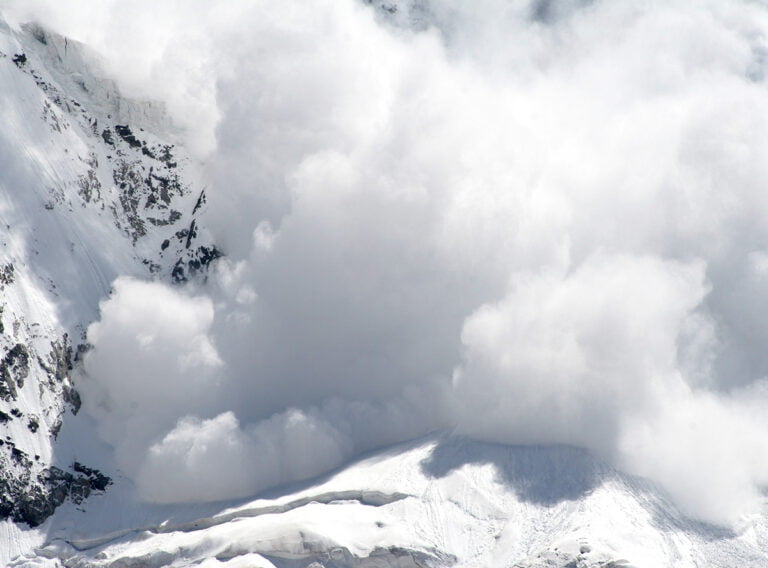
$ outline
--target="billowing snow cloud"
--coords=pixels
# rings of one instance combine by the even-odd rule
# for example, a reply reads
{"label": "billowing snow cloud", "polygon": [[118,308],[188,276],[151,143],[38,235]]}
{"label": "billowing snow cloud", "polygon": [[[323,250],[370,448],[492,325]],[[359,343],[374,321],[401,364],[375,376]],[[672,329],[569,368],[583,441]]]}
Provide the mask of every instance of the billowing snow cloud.
{"label": "billowing snow cloud", "polygon": [[195,418],[184,418],[158,442],[152,445],[137,477],[138,484],[147,498],[160,502],[219,499],[223,496],[234,497],[253,495],[256,491],[290,480],[313,477],[337,465],[350,456],[348,447],[340,433],[324,422],[294,408],[253,425],[243,432],[233,412],[226,412],[212,419],[202,421]]}
{"label": "billowing snow cloud", "polygon": [[567,443],[587,447],[624,468],[660,482],[694,517],[728,523],[755,508],[759,491],[768,481],[768,355],[768,191],[768,9],[740,0],[617,2],[567,0],[399,1],[394,14],[357,0],[325,0],[309,3],[263,0],[222,5],[201,2],[72,2],[28,2],[16,7],[95,47],[129,94],[161,98],[205,164],[210,195],[209,227],[227,256],[194,292],[121,280],[89,333],[86,398],[95,414],[108,403],[123,419],[104,417],[102,427],[148,500],[177,501],[242,496],[275,484],[318,474],[367,449],[449,426],[482,439],[513,443]]}
{"label": "billowing snow cloud", "polygon": [[88,373],[99,380],[84,380],[85,407],[98,419],[101,437],[116,445],[118,461],[128,472],[137,472],[136,453],[143,452],[159,433],[172,428],[181,414],[203,411],[214,404],[220,387],[222,361],[208,335],[214,315],[213,305],[208,298],[187,296],[160,284],[119,278],[115,283],[111,299],[101,304],[102,320],[89,326],[88,337],[96,347],[86,357]]}

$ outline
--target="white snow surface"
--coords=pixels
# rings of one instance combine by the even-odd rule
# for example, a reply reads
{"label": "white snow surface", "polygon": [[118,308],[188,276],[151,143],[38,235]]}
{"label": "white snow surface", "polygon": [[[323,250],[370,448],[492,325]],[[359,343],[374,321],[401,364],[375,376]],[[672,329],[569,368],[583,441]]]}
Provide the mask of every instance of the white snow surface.
{"label": "white snow surface", "polygon": [[393,447],[368,456],[328,476],[299,487],[287,487],[255,500],[218,504],[179,506],[138,505],[125,484],[89,501],[84,509],[67,505],[36,532],[3,527],[14,546],[6,564],[17,567],[236,566],[262,567],[379,566],[545,567],[630,566],[638,568],[764,566],[768,563],[768,525],[764,514],[734,532],[688,521],[648,482],[622,474],[578,449],[564,446],[530,447],[483,444],[450,435],[436,434],[418,441]]}

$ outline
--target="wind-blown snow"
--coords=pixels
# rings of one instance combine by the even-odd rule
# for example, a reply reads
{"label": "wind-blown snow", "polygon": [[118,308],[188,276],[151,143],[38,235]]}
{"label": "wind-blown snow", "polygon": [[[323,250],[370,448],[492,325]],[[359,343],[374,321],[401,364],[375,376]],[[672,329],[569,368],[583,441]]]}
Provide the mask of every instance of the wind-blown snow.
{"label": "wind-blown snow", "polygon": [[[245,3],[167,2],[48,2],[11,3],[18,19],[30,14],[99,50],[127,92],[162,99],[205,165],[209,191],[208,227],[228,257],[190,291],[120,279],[88,336],[94,347],[85,362],[84,394],[118,413],[102,413],[101,427],[149,500],[225,499],[322,472],[367,449],[447,426],[486,440],[520,443],[570,443],[588,448],[662,484],[689,514],[725,524],[755,509],[760,489],[768,482],[766,260],[768,253],[768,90],[766,86],[768,11],[758,3],[742,1],[572,1],[394,2],[396,14],[353,0],[304,3],[266,0]],[[229,474],[213,475],[210,462]]]}

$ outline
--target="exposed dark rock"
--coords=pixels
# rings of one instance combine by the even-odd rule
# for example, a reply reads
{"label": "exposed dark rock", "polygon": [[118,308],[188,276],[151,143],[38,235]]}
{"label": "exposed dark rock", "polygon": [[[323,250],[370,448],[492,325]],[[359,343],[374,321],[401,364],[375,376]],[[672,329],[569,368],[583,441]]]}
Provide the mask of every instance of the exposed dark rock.
{"label": "exposed dark rock", "polygon": [[189,249],[193,239],[197,237],[196,220],[193,219],[190,225],[185,246],[185,248]]}
{"label": "exposed dark rock", "polygon": [[142,144],[134,135],[128,125],[116,125],[115,130],[120,137],[133,148],[141,148]]}
{"label": "exposed dark rock", "polygon": [[144,180],[141,174],[142,168],[140,162],[129,162],[125,160],[118,160],[115,164],[113,170],[113,180],[117,187],[121,190],[119,198],[123,213],[114,212],[116,221],[126,223],[127,227],[123,225],[126,231],[132,238],[134,243],[146,234],[146,228],[139,208],[141,196],[144,192]]}
{"label": "exposed dark rock", "polygon": [[172,271],[171,276],[172,280],[176,283],[182,283],[187,281],[187,276],[186,278],[184,267],[181,260],[178,260]]}
{"label": "exposed dark rock", "polygon": [[144,155],[154,159],[156,159],[156,157],[147,147],[144,143],[141,147],[142,152]]}
{"label": "exposed dark rock", "polygon": [[18,448],[14,447],[11,450],[11,457],[17,464],[23,468],[28,469],[31,467],[31,462],[28,457],[26,453]]}
{"label": "exposed dark rock", "polygon": [[42,470],[28,488],[24,488],[18,481],[0,479],[0,518],[10,518],[16,522],[25,523],[32,527],[40,525],[62,504],[69,498],[77,505],[95,491],[104,491],[112,482],[109,477],[96,470],[75,462],[72,467],[75,473],[68,472],[54,466]]}
{"label": "exposed dark rock", "polygon": [[6,401],[17,398],[17,389],[23,387],[24,381],[29,373],[29,352],[24,344],[18,343],[6,353],[5,357],[0,362],[0,398]]}
{"label": "exposed dark rock", "polygon": [[202,206],[206,203],[207,199],[205,194],[205,190],[201,191],[201,192],[195,205],[192,212],[192,215],[195,215]]}
{"label": "exposed dark rock", "polygon": [[63,425],[63,420],[62,422],[61,417],[59,417],[55,422],[49,429],[50,432],[53,439],[56,439]]}
{"label": "exposed dark rock", "polygon": [[0,289],[7,285],[13,284],[15,280],[15,269],[13,263],[7,263],[7,264],[0,266]]}
{"label": "exposed dark rock", "polygon": [[159,264],[153,262],[147,259],[142,259],[142,263],[148,267],[150,273],[154,274],[160,272],[162,268]]}
{"label": "exposed dark rock", "polygon": [[164,174],[157,173],[154,167],[150,167],[148,177],[147,175],[146,184],[150,191],[150,195],[147,202],[147,206],[154,205],[169,206],[174,196],[185,193],[182,186],[179,176],[174,172],[168,171]]}
{"label": "exposed dark rock", "polygon": [[13,62],[18,66],[16,67],[22,68],[27,62],[27,58],[24,52],[19,54],[14,54],[13,59],[12,57]]}
{"label": "exposed dark rock", "polygon": [[113,162],[113,180],[120,191],[119,198],[121,210],[113,209],[116,223],[121,227],[136,241],[147,233],[146,222],[159,227],[174,224],[182,218],[182,214],[169,206],[175,197],[186,194],[188,190],[183,184],[178,174],[162,163],[149,167],[141,160],[118,159]]}
{"label": "exposed dark rock", "polygon": [[[69,405],[73,415],[76,415],[81,407],[82,403],[81,398],[78,391],[74,387],[67,385],[63,390],[63,398],[65,402]],[[58,430],[54,433],[54,437],[58,434]],[[51,431],[53,432],[53,428]]]}
{"label": "exposed dark rock", "polygon": [[46,100],[43,106],[43,110],[40,117],[48,124],[53,131],[60,133],[69,128],[69,123],[57,112],[52,104]]}
{"label": "exposed dark rock", "polygon": [[[60,340],[51,342],[51,350],[45,359],[38,357],[38,363],[48,376],[48,384],[51,389],[60,390],[64,402],[68,404],[73,414],[77,414],[81,405],[81,398],[69,379],[69,374],[77,357],[73,355],[73,351],[68,334],[64,334]],[[78,345],[78,356],[85,350],[84,346]],[[58,434],[52,430],[54,437]]]}
{"label": "exposed dark rock", "polygon": [[162,145],[159,153],[157,159],[164,163],[169,169],[177,168],[177,164],[173,157],[172,151],[174,147],[171,145]]}
{"label": "exposed dark rock", "polygon": [[30,417],[27,423],[27,426],[29,430],[33,433],[37,432],[40,426],[39,421],[37,417]]}
{"label": "exposed dark rock", "polygon": [[212,262],[218,258],[222,257],[223,255],[215,246],[213,247],[200,246],[197,250],[192,258],[187,262],[191,273],[194,273],[208,266]]}
{"label": "exposed dark rock", "polygon": [[182,216],[180,212],[171,209],[168,219],[159,219],[148,217],[148,219],[153,225],[158,226],[165,226],[174,223],[179,220]]}
{"label": "exposed dark rock", "polygon": [[201,246],[196,249],[189,251],[181,258],[176,263],[172,272],[172,280],[176,283],[182,283],[186,281],[190,278],[203,271],[215,260],[224,255],[214,246],[211,247]]}
{"label": "exposed dark rock", "polygon": [[112,134],[112,132],[108,129],[104,129],[101,135],[105,143],[109,144],[114,146],[114,140]]}
{"label": "exposed dark rock", "polygon": [[89,168],[87,172],[78,176],[77,182],[78,188],[78,193],[85,203],[101,200],[102,188],[101,182],[98,176],[98,159],[95,153],[91,153],[88,157],[82,160]]}
{"label": "exposed dark rock", "polygon": [[92,489],[103,491],[112,483],[111,479],[97,470],[83,465],[78,462],[74,462],[73,469],[75,472],[83,474],[89,481]]}
{"label": "exposed dark rock", "polygon": [[78,362],[82,361],[86,353],[92,349],[94,345],[87,343],[78,344],[73,358],[74,362]]}
{"label": "exposed dark rock", "polygon": [[72,348],[69,339],[68,334],[64,333],[61,340],[51,342],[51,351],[48,356],[48,360],[53,368],[56,381],[61,382],[68,378],[69,372],[73,369],[72,358]]}

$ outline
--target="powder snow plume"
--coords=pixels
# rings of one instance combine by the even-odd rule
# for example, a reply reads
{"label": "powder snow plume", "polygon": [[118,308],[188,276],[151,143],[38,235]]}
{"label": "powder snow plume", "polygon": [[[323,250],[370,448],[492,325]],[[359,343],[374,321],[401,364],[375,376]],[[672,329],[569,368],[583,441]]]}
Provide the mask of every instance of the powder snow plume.
{"label": "powder snow plume", "polygon": [[564,443],[584,447],[662,485],[688,515],[726,525],[755,510],[768,479],[768,112],[768,7],[749,1],[402,0],[385,3],[348,0],[227,2],[36,0],[8,4],[19,20],[33,18],[94,48],[128,95],[161,99],[205,168],[210,206],[206,223],[225,254],[206,281],[179,288],[120,277],[88,335],[92,345],[81,383],[85,404],[145,499],[176,502],[241,496],[330,470],[363,451],[446,427],[482,440],[519,444]]}

